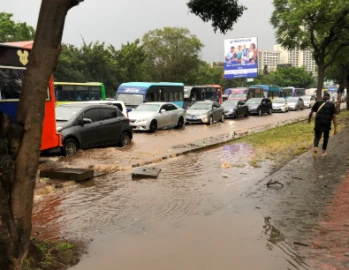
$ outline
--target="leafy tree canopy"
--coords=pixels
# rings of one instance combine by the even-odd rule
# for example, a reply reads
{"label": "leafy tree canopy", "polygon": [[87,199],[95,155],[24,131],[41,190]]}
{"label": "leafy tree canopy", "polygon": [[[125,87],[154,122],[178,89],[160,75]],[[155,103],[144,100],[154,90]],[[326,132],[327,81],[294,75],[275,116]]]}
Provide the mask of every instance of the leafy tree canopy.
{"label": "leafy tree canopy", "polygon": [[165,27],[166,28],[153,30],[147,33],[143,37],[143,46],[146,54],[145,67],[147,71],[147,80],[154,81],[183,82],[189,84],[195,83],[195,76],[200,64],[200,52],[203,46],[200,40],[191,34],[187,28]]}
{"label": "leafy tree canopy", "polygon": [[0,12],[0,42],[22,41],[29,40],[33,40],[35,35],[35,31],[33,27],[27,25],[26,23],[18,22],[13,21],[12,18],[13,14],[10,13]]}
{"label": "leafy tree canopy", "polygon": [[201,18],[205,22],[212,21],[212,25],[215,33],[219,29],[221,33],[225,34],[228,30],[232,30],[233,26],[237,21],[239,17],[241,17],[243,13],[247,8],[244,6],[239,4],[238,0],[190,0],[187,4],[190,12]]}
{"label": "leafy tree canopy", "polygon": [[212,84],[222,84],[223,82],[223,67],[219,66],[213,66],[213,67],[209,64],[203,61],[202,62],[199,67],[197,75],[195,84],[197,85]]}
{"label": "leafy tree canopy", "polygon": [[276,85],[282,87],[289,86],[293,86],[297,88],[307,88],[311,87],[314,83],[313,73],[307,71],[303,68],[293,67],[283,67],[278,69],[274,72],[267,74],[262,74],[258,76],[254,83],[257,84]]}

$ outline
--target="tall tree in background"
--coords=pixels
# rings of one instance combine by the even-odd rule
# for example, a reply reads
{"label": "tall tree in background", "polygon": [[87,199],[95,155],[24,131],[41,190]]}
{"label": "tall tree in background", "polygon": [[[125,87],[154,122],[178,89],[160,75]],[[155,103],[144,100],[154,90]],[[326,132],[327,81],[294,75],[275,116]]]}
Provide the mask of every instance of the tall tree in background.
{"label": "tall tree in background", "polygon": [[13,14],[9,13],[0,12],[0,42],[21,41],[33,40],[35,33],[35,31],[33,27],[27,25],[26,23],[18,22],[13,21],[12,18]]}
{"label": "tall tree in background", "polygon": [[[61,49],[61,43],[66,16],[68,11],[84,0],[42,0],[34,43],[24,81],[15,123],[9,125],[9,118],[0,112],[1,155],[0,164],[0,269],[20,270],[29,250],[32,219],[33,198],[39,157],[46,98],[47,98],[47,87],[50,77],[55,69]],[[211,20],[215,29],[225,32],[232,28],[233,24],[242,13],[240,9],[231,9],[227,14],[224,5],[215,4],[216,10],[203,10],[200,5],[196,7],[195,3],[205,2],[201,0],[192,0],[190,10],[203,18],[204,21]],[[214,2],[226,3],[237,2],[233,0],[222,0]],[[222,23],[226,20],[231,23]]]}
{"label": "tall tree in background", "polygon": [[[340,112],[341,98],[344,92],[345,88],[349,90],[349,60],[348,62],[349,47],[348,47],[344,49],[338,54],[336,59],[333,64],[326,69],[326,73],[325,74],[327,79],[332,80],[339,85],[337,93],[337,102],[336,106],[337,112],[338,114]],[[347,105],[346,103],[347,110],[349,110],[349,100],[347,97],[346,101]]]}
{"label": "tall tree in background", "polygon": [[311,49],[316,63],[318,67],[317,99],[321,97],[325,75],[325,71],[335,60],[337,55],[344,47],[349,46],[349,6],[346,0],[311,0],[307,1],[301,0],[274,0],[275,11],[273,13],[271,20],[272,25],[277,29],[276,33],[278,42],[287,49],[301,48],[299,49]]}
{"label": "tall tree in background", "polygon": [[127,44],[122,44],[122,45],[120,50],[116,50],[113,46],[109,46],[108,48],[117,63],[117,80],[119,84],[124,82],[139,81],[143,81],[144,75],[144,62],[146,58],[145,52],[143,46],[144,45],[140,45],[140,41],[141,40],[137,39],[133,42],[127,42]]}
{"label": "tall tree in background", "polygon": [[145,67],[150,81],[169,82],[183,82],[189,84],[195,83],[195,74],[197,73],[200,63],[199,55],[203,45],[198,38],[192,35],[187,28],[166,27],[163,29],[158,29],[148,32],[143,37],[143,46],[146,54]]}
{"label": "tall tree in background", "polygon": [[222,84],[223,80],[223,67],[219,66],[213,66],[213,67],[209,64],[203,61],[200,64],[196,78],[195,84],[197,85],[210,84]]}

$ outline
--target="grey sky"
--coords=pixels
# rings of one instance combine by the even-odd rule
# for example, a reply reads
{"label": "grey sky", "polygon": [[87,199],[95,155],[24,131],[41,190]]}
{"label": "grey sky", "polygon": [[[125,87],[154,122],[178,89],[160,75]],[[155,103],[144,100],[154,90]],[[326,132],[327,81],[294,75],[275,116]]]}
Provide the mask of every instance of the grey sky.
{"label": "grey sky", "polygon": [[[147,31],[168,26],[186,27],[204,43],[205,47],[202,52],[202,58],[207,61],[212,62],[222,60],[224,52],[224,39],[258,36],[259,49],[271,49],[275,42],[274,31],[269,22],[270,17],[273,10],[272,0],[240,0],[241,3],[248,7],[243,16],[234,27],[234,30],[225,35],[219,33],[215,34],[210,24],[202,22],[199,18],[189,13],[186,4],[189,0],[86,0],[78,6],[72,9],[68,14],[63,38],[63,42],[80,45],[82,35],[87,42],[97,40],[112,44],[117,48],[128,41],[133,41],[137,38],[141,38]],[[0,0],[1,8],[3,12],[9,12],[14,14],[14,20],[19,21],[24,21],[35,27],[36,24],[41,0]]]}

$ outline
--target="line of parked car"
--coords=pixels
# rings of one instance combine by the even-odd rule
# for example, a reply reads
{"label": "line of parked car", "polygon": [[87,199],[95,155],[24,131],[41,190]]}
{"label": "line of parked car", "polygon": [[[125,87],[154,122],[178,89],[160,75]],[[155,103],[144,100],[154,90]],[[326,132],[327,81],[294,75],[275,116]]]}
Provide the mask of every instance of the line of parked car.
{"label": "line of parked car", "polygon": [[79,102],[61,105],[56,107],[56,113],[57,131],[61,132],[63,144],[62,151],[62,155],[70,155],[75,153],[79,149],[84,149],[114,145],[118,145],[122,147],[130,144],[133,139],[133,130],[155,132],[159,129],[168,128],[175,128],[179,129],[183,128],[185,124],[198,124],[202,123],[210,125],[216,122],[223,122],[227,118],[234,118],[247,117],[252,114],[261,115],[265,113],[270,114],[274,112],[287,112],[290,110],[302,110],[305,108],[311,108],[315,102],[315,98],[306,96],[302,97],[277,98],[272,100],[265,98],[252,98],[246,101],[238,100],[225,100],[221,106],[218,102],[209,100],[195,102],[186,110],[170,102],[149,102],[141,104],[132,111],[128,112],[125,104],[121,101],[114,100]]}

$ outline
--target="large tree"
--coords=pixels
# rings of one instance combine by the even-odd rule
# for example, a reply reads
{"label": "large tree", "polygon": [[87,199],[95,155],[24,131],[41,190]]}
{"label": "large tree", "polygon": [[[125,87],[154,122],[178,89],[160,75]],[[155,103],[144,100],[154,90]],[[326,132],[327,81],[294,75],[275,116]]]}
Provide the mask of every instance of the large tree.
{"label": "large tree", "polygon": [[35,39],[22,89],[15,122],[10,126],[8,118],[1,113],[1,128],[0,199],[0,269],[8,269],[13,270],[22,269],[22,263],[28,253],[32,226],[31,222],[34,191],[40,151],[43,118],[45,113],[45,103],[47,96],[47,88],[48,82],[55,68],[61,47],[61,42],[66,13],[82,0],[43,0],[41,6]]}
{"label": "large tree", "polygon": [[[55,69],[61,48],[61,43],[65,19],[68,11],[84,0],[42,0],[34,43],[24,81],[15,122],[10,125],[8,117],[0,112],[0,153],[1,157],[0,162],[0,269],[20,270],[29,250],[32,219],[33,198],[39,157],[43,122],[47,95],[47,87],[49,80]],[[232,0],[213,0],[209,1],[193,0],[189,3],[211,3],[214,9],[210,11],[205,4],[204,9],[199,6],[191,5],[191,11],[196,13],[206,21],[211,19],[214,27],[224,32],[232,28],[233,24],[243,12],[238,8],[229,8],[230,12],[226,13],[226,6],[221,4],[236,2]],[[224,18],[229,22],[224,24]]]}
{"label": "large tree", "polygon": [[153,81],[182,82],[192,84],[195,82],[195,74],[196,74],[200,64],[200,52],[203,45],[197,37],[191,34],[189,30],[185,28],[167,27],[161,29],[157,29],[146,33],[143,37],[143,46],[145,51],[146,57],[145,63],[146,73],[149,77],[146,79]]}
{"label": "large tree", "polygon": [[196,85],[211,84],[222,84],[223,80],[223,67],[221,66],[211,66],[211,65],[207,63],[202,61],[200,64],[196,78],[195,83]]}
{"label": "large tree", "polygon": [[348,33],[349,27],[349,6],[346,0],[274,0],[275,11],[273,13],[271,20],[272,25],[277,29],[276,33],[278,42],[286,48],[291,49],[297,48],[304,49],[309,49],[313,52],[313,56],[318,67],[317,99],[321,97],[322,89],[325,76],[325,70],[334,62],[337,55],[344,47],[349,46],[349,37]]}
{"label": "large tree", "polygon": [[31,40],[34,38],[35,32],[34,28],[30,26],[29,26],[24,22],[16,22],[12,20],[12,18],[13,14],[9,13],[0,12],[0,42],[19,41]]}
{"label": "large tree", "polygon": [[[337,113],[341,112],[340,111],[341,99],[342,95],[344,92],[345,88],[348,89],[349,87],[349,62],[347,57],[349,52],[349,46],[339,53],[336,59],[332,65],[328,67],[325,74],[327,79],[332,80],[339,85],[337,93],[337,105],[336,103]],[[346,99],[347,105],[347,110],[349,110],[349,100],[348,98]]]}

